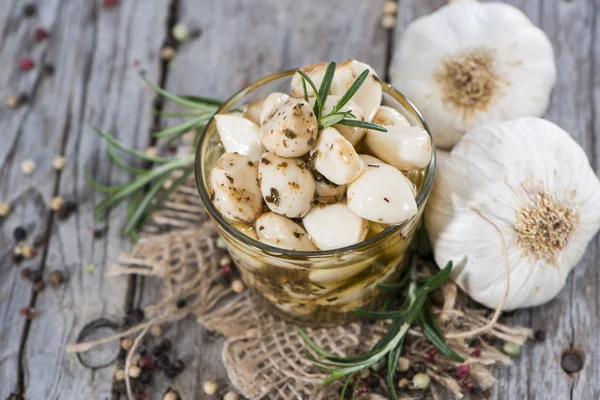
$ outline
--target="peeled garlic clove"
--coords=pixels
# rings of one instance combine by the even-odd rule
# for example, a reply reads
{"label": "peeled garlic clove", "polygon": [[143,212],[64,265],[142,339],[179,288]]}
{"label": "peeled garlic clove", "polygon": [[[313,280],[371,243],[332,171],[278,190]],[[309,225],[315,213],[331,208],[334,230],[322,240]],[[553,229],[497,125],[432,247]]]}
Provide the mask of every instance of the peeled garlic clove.
{"label": "peeled garlic clove", "polygon": [[[318,90],[319,90],[327,68],[329,64],[326,62],[317,62],[319,63],[309,64],[299,69],[306,74],[313,82]],[[302,76],[296,72],[293,76],[291,82],[291,97],[304,98],[304,93],[302,81]],[[306,87],[309,98],[315,96],[314,92],[307,81]]]}
{"label": "peeled garlic clove", "polygon": [[343,96],[362,72],[367,69],[370,73],[366,80],[352,98],[352,99],[362,110],[367,121],[372,121],[376,114],[382,102],[382,90],[380,81],[373,68],[366,64],[355,60],[347,60],[337,65],[331,88],[331,93],[335,95]]}
{"label": "peeled garlic clove", "polygon": [[[343,125],[337,124],[332,126],[354,146],[363,138],[367,131],[366,128],[345,126]],[[357,117],[354,119],[361,121],[365,121],[364,113],[356,103],[351,100],[338,111],[343,112],[352,112]],[[342,96],[334,95],[329,95],[326,100],[323,106],[324,115],[330,114],[334,107]]]}
{"label": "peeled garlic clove", "polygon": [[346,190],[346,185],[337,185],[333,183],[323,180],[316,179],[316,200],[320,202],[327,203],[335,203],[341,201],[345,194]]}
{"label": "peeled garlic clove", "polygon": [[303,219],[303,223],[313,242],[319,249],[324,250],[335,249],[353,245],[362,241],[366,237],[369,227],[368,221],[355,214],[345,204],[339,203],[328,205],[320,204],[313,207],[309,213]]}
{"label": "peeled garlic clove", "polygon": [[227,153],[238,153],[249,157],[252,162],[257,162],[264,151],[264,149],[259,139],[259,128],[255,123],[239,115],[225,114],[218,114],[214,116],[218,133],[222,143]]}
{"label": "peeled garlic clove", "polygon": [[246,107],[242,113],[242,117],[246,118],[252,121],[258,126],[261,124],[260,115],[262,107],[263,100],[259,100],[251,103]]}
{"label": "peeled garlic clove", "polygon": [[266,97],[262,103],[262,107],[260,111],[260,125],[262,125],[271,112],[272,112],[282,103],[290,97],[290,96],[284,93],[278,92],[273,92]]}
{"label": "peeled garlic clove", "polygon": [[373,263],[374,259],[369,259],[355,264],[342,267],[337,267],[333,266],[329,268],[325,268],[311,271],[309,274],[309,280],[313,282],[322,283],[330,283],[342,281],[356,275],[367,268]]}
{"label": "peeled garlic clove", "polygon": [[302,99],[290,98],[281,104],[267,117],[265,122],[260,128],[260,139],[263,145],[269,150],[282,157],[298,157],[307,153],[314,146],[318,133],[318,123],[310,105]]}
{"label": "peeled garlic clove", "polygon": [[382,105],[377,112],[372,122],[378,125],[385,126],[404,126],[408,127],[411,126],[407,118],[403,115],[397,110],[391,107]]}
{"label": "peeled garlic clove", "polygon": [[410,181],[397,169],[387,164],[375,164],[369,163],[358,178],[348,186],[347,197],[347,204],[349,209],[356,214],[371,221],[386,224],[399,224],[407,220],[416,214],[417,208]]}
{"label": "peeled garlic clove", "polygon": [[407,170],[415,168],[426,168],[431,159],[431,140],[428,134],[424,129],[416,127],[390,126],[387,132],[382,132],[371,130],[367,133],[365,142],[369,148],[378,158],[391,165],[402,170]]}
{"label": "peeled garlic clove", "polygon": [[[366,167],[370,167],[383,164],[384,165],[388,165],[383,162],[375,157],[368,155],[364,154],[360,154],[361,159],[363,159],[363,163],[364,161]],[[415,185],[406,175],[402,174],[402,175],[406,181],[407,184],[410,188],[414,198],[417,194],[417,190]]]}
{"label": "peeled garlic clove", "polygon": [[263,154],[258,167],[259,173],[260,189],[267,205],[272,211],[290,218],[299,218],[304,216],[311,208],[315,192],[315,181],[312,174],[306,167],[304,161],[294,158],[288,158],[280,157],[273,153],[268,151]]}
{"label": "peeled garlic clove", "polygon": [[261,215],[255,222],[255,230],[260,242],[276,247],[289,250],[304,251],[314,251],[318,250],[312,243],[306,231],[301,226],[290,219],[281,215],[272,212],[268,212]]}
{"label": "peeled garlic clove", "polygon": [[253,226],[252,225],[242,224],[232,224],[233,228],[234,227],[245,235],[255,240],[258,240],[258,238],[255,231]]}
{"label": "peeled garlic clove", "polygon": [[252,223],[258,216],[262,210],[262,195],[257,180],[258,174],[256,165],[246,156],[235,153],[224,153],[217,161],[210,174],[210,188],[209,190],[213,203],[219,212],[227,219],[233,222],[239,222]]}
{"label": "peeled garlic clove", "polygon": [[340,185],[346,184],[352,181],[358,177],[364,168],[364,164],[362,160],[355,150],[351,143],[347,140],[334,128],[329,127],[321,131],[320,135],[314,148],[311,152],[311,159],[313,160],[315,169],[333,183]]}

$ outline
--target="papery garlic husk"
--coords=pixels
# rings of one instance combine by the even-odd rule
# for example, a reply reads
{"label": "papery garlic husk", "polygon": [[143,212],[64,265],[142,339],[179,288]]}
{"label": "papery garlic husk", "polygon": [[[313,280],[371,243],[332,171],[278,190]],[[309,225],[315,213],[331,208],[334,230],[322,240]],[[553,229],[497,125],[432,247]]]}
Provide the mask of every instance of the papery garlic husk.
{"label": "papery garlic husk", "polygon": [[438,11],[413,21],[402,36],[395,53],[390,71],[391,83],[414,103],[424,116],[431,130],[436,146],[450,149],[468,129],[486,123],[497,122],[525,116],[541,116],[547,108],[551,91],[556,79],[556,71],[552,46],[546,34],[534,25],[523,12],[512,6],[500,3],[481,3],[474,0],[454,3],[441,7]]}
{"label": "papery garlic husk", "polygon": [[437,265],[445,265],[450,259],[455,263],[451,278],[475,300],[491,308],[500,306],[505,291],[506,269],[503,253],[503,237],[506,244],[509,272],[509,290],[504,309],[509,310],[542,304],[555,297],[565,283],[569,272],[582,257],[588,243],[600,227],[600,182],[594,173],[582,148],[561,128],[543,119],[528,117],[477,127],[468,132],[456,146],[438,173],[425,213],[425,224],[431,240]]}

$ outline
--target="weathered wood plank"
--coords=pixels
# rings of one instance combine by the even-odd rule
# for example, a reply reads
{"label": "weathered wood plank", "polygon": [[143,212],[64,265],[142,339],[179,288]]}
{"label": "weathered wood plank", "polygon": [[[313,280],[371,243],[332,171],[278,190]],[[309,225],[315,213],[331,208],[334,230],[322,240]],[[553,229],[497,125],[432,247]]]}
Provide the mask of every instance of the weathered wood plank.
{"label": "weathered wood plank", "polygon": [[[526,325],[547,332],[547,339],[542,343],[530,343],[512,368],[498,370],[498,383],[494,389],[493,398],[505,399],[522,398],[598,398],[598,364],[595,340],[598,330],[598,300],[595,293],[599,272],[597,267],[598,239],[590,246],[583,260],[575,269],[563,290],[555,300],[541,307],[519,311],[504,318],[509,323]],[[593,77],[598,67],[593,56],[598,56],[599,47],[593,40],[598,38],[597,22],[598,12],[592,1],[582,0],[567,1],[559,0],[548,1],[510,0],[506,2],[517,6],[548,34],[554,46],[558,72],[558,79],[546,117],[568,131],[583,147],[597,169],[599,161],[593,157],[598,154],[597,137],[598,128],[592,103],[598,96],[598,78]],[[432,12],[447,2],[440,0],[421,1],[417,0],[400,0],[398,18],[399,23],[395,35],[397,40],[408,23],[418,16]],[[577,377],[568,377],[560,367],[560,357],[563,350],[572,346],[583,349],[587,355],[585,368]]]}
{"label": "weathered wood plank", "polygon": [[[32,321],[27,343],[23,368],[25,392],[30,399],[96,399],[109,397],[114,366],[93,372],[82,366],[73,355],[65,353],[64,346],[75,340],[81,328],[90,321],[102,316],[120,319],[124,314],[127,279],[105,279],[105,267],[130,245],[118,235],[125,214],[124,205],[113,210],[105,222],[93,221],[92,207],[100,198],[83,180],[83,167],[89,165],[96,179],[106,184],[124,183],[128,176],[111,165],[101,139],[91,131],[91,125],[113,130],[116,136],[129,146],[143,148],[148,145],[152,121],[151,106],[153,96],[137,76],[138,69],[144,68],[154,80],[160,79],[158,53],[165,34],[164,23],[168,9],[168,0],[148,2],[140,0],[120,3],[116,8],[101,8],[101,2],[80,2],[58,1],[46,2],[38,11],[38,20],[30,22],[24,35],[9,32],[1,56],[4,65],[14,65],[22,54],[24,36],[28,39],[41,20],[52,34],[47,41],[30,47],[56,66],[56,74],[39,85],[35,100],[31,107],[16,111],[8,118],[3,117],[0,123],[9,127],[14,126],[13,132],[2,125],[3,139],[14,139],[18,157],[5,156],[8,187],[0,179],[0,187],[11,193],[30,186],[39,191],[47,204],[56,187],[61,196],[78,202],[79,212],[68,219],[53,223],[46,260],[45,277],[51,269],[64,271],[69,280],[59,289],[48,288],[37,297],[36,305],[41,317]],[[11,294],[10,301],[1,303],[9,310],[3,312],[3,337],[9,337],[8,347],[2,351],[14,361],[20,338],[18,309],[29,302],[30,289],[18,276],[18,271],[4,262],[1,294]],[[3,362],[0,376],[0,396],[5,399],[16,384],[16,362]],[[20,160],[32,156],[38,163],[38,171],[28,182],[21,177]],[[51,166],[52,157],[62,152],[66,155],[68,164],[58,180]],[[107,233],[103,239],[93,239],[92,229],[106,225]],[[104,359],[114,354],[114,345],[96,355]],[[5,73],[0,81],[8,83],[16,78]],[[20,113],[25,115],[20,128],[15,120]],[[95,272],[86,272],[84,267],[91,264],[96,266]],[[2,235],[10,237],[10,227],[5,224]],[[48,220],[45,210],[39,220]],[[13,11],[20,14],[20,4]]]}
{"label": "weathered wood plank", "polygon": [[[190,93],[222,98],[226,98],[257,78],[286,69],[298,67],[311,62],[334,59],[339,61],[349,58],[356,58],[368,62],[382,75],[385,70],[387,43],[387,34],[379,25],[383,0],[367,2],[360,0],[339,0],[323,2],[316,8],[312,2],[287,2],[268,0],[236,1],[202,1],[182,0],[180,12],[181,21],[191,27],[202,28],[202,37],[181,46],[174,60],[175,68],[168,70],[167,89],[176,93]],[[221,339],[209,335],[192,320],[187,320],[172,328],[167,337],[175,337],[175,351],[177,355],[191,360],[183,374],[174,381],[173,386],[179,390],[185,399],[211,399],[202,392],[202,381],[216,379],[226,386],[226,375],[221,362]],[[144,303],[151,303],[157,299],[159,289],[156,282],[146,282],[143,295]]]}

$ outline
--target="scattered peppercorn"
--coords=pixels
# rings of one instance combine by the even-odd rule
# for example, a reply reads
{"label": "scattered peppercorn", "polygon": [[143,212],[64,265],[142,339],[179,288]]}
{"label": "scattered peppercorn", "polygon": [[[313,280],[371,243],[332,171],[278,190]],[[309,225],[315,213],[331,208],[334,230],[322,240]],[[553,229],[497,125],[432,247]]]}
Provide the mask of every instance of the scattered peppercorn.
{"label": "scattered peppercorn", "polygon": [[30,277],[30,272],[31,272],[29,268],[23,268],[20,272],[21,277],[25,279],[29,279]]}
{"label": "scattered peppercorn", "polygon": [[238,279],[237,279],[232,282],[231,287],[234,292],[239,294],[245,291],[245,287],[242,281]]}
{"label": "scattered peppercorn", "polygon": [[374,388],[378,387],[380,383],[380,381],[379,377],[375,374],[368,374],[370,375],[366,376],[366,382],[369,387]]}
{"label": "scattered peppercorn", "polygon": [[18,246],[16,246],[13,250],[13,252],[11,256],[13,262],[18,264],[18,263],[22,262],[24,258],[20,247]]}
{"label": "scattered peppercorn", "polygon": [[160,326],[156,325],[152,327],[150,331],[151,335],[155,337],[160,337],[162,334],[162,330]]}
{"label": "scattered peppercorn", "polygon": [[96,239],[100,239],[104,237],[106,232],[106,228],[95,228],[93,232],[93,237]]}
{"label": "scattered peppercorn", "polygon": [[39,293],[45,289],[45,285],[44,281],[39,281],[41,282],[37,282],[34,286],[33,289],[35,293]]}
{"label": "scattered peppercorn", "polygon": [[157,356],[157,363],[159,367],[164,369],[169,367],[171,365],[169,356],[166,354],[162,353]]}
{"label": "scattered peppercorn", "polygon": [[166,46],[162,48],[160,53],[160,57],[162,60],[169,61],[173,59],[175,55],[175,49],[172,47],[170,46]]}
{"label": "scattered peppercorn", "polygon": [[133,365],[129,367],[128,371],[128,375],[133,378],[137,378],[139,377],[141,373],[141,369],[140,367],[136,365]]}
{"label": "scattered peppercorn", "polygon": [[121,340],[121,348],[125,350],[129,350],[132,346],[133,344],[133,340],[130,338],[125,338]]}
{"label": "scattered peppercorn", "polygon": [[13,231],[13,237],[15,240],[16,241],[21,241],[25,239],[26,239],[27,235],[26,229],[18,225]]}
{"label": "scattered peppercorn", "polygon": [[148,147],[144,152],[146,156],[151,157],[157,157],[158,155],[158,149],[155,147]]}
{"label": "scattered peppercorn", "polygon": [[26,400],[24,396],[20,394],[16,393],[11,393],[8,398],[8,400]]}
{"label": "scattered peppercorn", "polygon": [[459,379],[463,379],[469,375],[471,366],[467,364],[465,364],[458,366],[456,369],[456,375]]}
{"label": "scattered peppercorn", "polygon": [[423,355],[425,356],[423,356],[426,360],[431,362],[435,360],[436,356],[439,354],[439,350],[436,348],[432,348]]}
{"label": "scattered peppercorn", "polygon": [[476,345],[474,351],[470,354],[474,357],[480,357],[481,355],[481,350],[482,350],[480,345]]}
{"label": "scattered peppercorn", "polygon": [[14,108],[17,106],[18,102],[17,97],[13,95],[9,96],[8,96],[6,100],[6,103],[9,108]]}
{"label": "scattered peppercorn", "polygon": [[175,370],[179,373],[183,372],[185,368],[185,363],[181,360],[176,360],[172,365]]}
{"label": "scattered peppercorn", "polygon": [[383,13],[386,14],[394,14],[397,12],[398,6],[396,2],[388,0],[388,1],[385,2],[383,6]]}
{"label": "scattered peppercorn", "polygon": [[187,304],[185,299],[179,299],[178,301],[177,299],[176,306],[179,310],[180,309],[184,308],[186,305]]}
{"label": "scattered peppercorn", "polygon": [[2,202],[1,204],[0,202],[0,217],[5,217],[10,213],[11,209],[10,204],[6,202]]}
{"label": "scattered peppercorn", "polygon": [[51,64],[47,64],[44,64],[43,69],[44,74],[50,76],[54,75],[55,71],[55,67]]}
{"label": "scattered peppercorn", "polygon": [[223,400],[239,400],[239,396],[237,393],[233,392],[229,391],[231,392],[228,392],[224,395]]}
{"label": "scattered peppercorn", "polygon": [[33,174],[35,172],[36,166],[35,162],[30,159],[26,159],[28,160],[23,161],[21,165],[23,173],[28,176]]}
{"label": "scattered peppercorn", "polygon": [[37,13],[37,9],[36,5],[31,3],[28,3],[23,6],[23,12],[24,16],[29,17],[35,16]]}
{"label": "scattered peppercorn", "polygon": [[52,165],[55,170],[59,171],[63,169],[66,165],[66,161],[64,157],[60,155],[57,155],[53,160]]}
{"label": "scattered peppercorn", "polygon": [[29,259],[34,257],[37,256],[37,252],[33,246],[29,245],[25,245],[23,246],[22,247],[22,253],[24,257],[24,258]]}
{"label": "scattered peppercorn", "polygon": [[404,357],[400,357],[398,360],[398,363],[396,367],[396,371],[401,372],[406,372],[410,367],[410,361],[408,358]]}
{"label": "scattered peppercorn", "polygon": [[59,220],[63,220],[67,219],[70,215],[76,211],[78,207],[76,202],[70,200],[66,200],[63,205],[58,211],[57,216]]}
{"label": "scattered peppercorn", "polygon": [[543,330],[536,330],[534,333],[534,337],[536,341],[541,342],[545,340],[546,338],[546,332]]}
{"label": "scattered peppercorn", "polygon": [[178,396],[175,392],[171,391],[169,391],[163,396],[162,400],[178,400]]}
{"label": "scattered peppercorn", "polygon": [[35,284],[41,281],[42,281],[43,277],[42,271],[38,269],[30,271],[30,272],[29,276],[32,282]]}
{"label": "scattered peppercorn", "polygon": [[196,39],[200,37],[202,33],[202,30],[199,28],[194,28],[190,30],[189,38],[192,39]]}
{"label": "scattered peppercorn", "polygon": [[145,383],[143,384],[148,384],[152,382],[152,374],[151,372],[147,370],[143,370],[140,375],[139,378],[140,382]]}
{"label": "scattered peppercorn", "polygon": [[396,17],[390,14],[386,14],[382,16],[381,20],[381,24],[384,29],[391,29],[395,27],[396,25]]}
{"label": "scattered peppercorn", "polygon": [[36,29],[35,34],[35,38],[37,41],[41,41],[47,38],[48,36],[48,32],[45,28],[39,27],[41,28]]}
{"label": "scattered peppercorn", "polygon": [[57,287],[61,286],[64,282],[64,275],[62,271],[60,271],[56,270],[51,272],[48,279],[49,283],[54,287]]}
{"label": "scattered peppercorn", "polygon": [[35,308],[29,307],[25,307],[27,308],[22,308],[20,311],[20,315],[30,320],[38,317],[40,315],[39,314]]}
{"label": "scattered peppercorn", "polygon": [[[143,391],[139,391],[135,392],[135,400],[151,400],[151,396],[149,392],[146,390],[141,390]],[[140,383],[142,383],[141,381],[140,379]]]}
{"label": "scattered peppercorn", "polygon": [[521,346],[518,344],[511,342],[505,342],[503,346],[503,351],[508,355],[512,357],[515,357],[519,355],[521,351]]}
{"label": "scattered peppercorn", "polygon": [[124,380],[126,378],[126,374],[124,369],[118,369],[115,373],[115,379],[118,381]]}
{"label": "scattered peppercorn", "polygon": [[163,372],[167,378],[171,379],[176,377],[179,373],[172,365],[168,365],[163,368]]}
{"label": "scattered peppercorn", "polygon": [[584,361],[579,352],[572,350],[574,349],[569,349],[562,354],[561,361],[561,366],[563,370],[567,373],[571,374],[579,372],[583,367]]}
{"label": "scattered peppercorn", "polygon": [[152,357],[148,355],[143,355],[140,360],[139,365],[142,369],[149,370],[154,369],[156,366],[156,362]]}
{"label": "scattered peppercorn", "polygon": [[178,42],[182,42],[188,39],[190,34],[190,30],[189,30],[188,26],[182,23],[179,23],[174,26],[173,27],[171,32],[174,39],[175,38]]}
{"label": "scattered peppercorn", "polygon": [[420,390],[424,390],[428,389],[431,381],[430,377],[427,374],[423,373],[417,373],[412,379],[412,383],[411,388],[413,389]]}
{"label": "scattered peppercorn", "polygon": [[22,59],[19,64],[19,68],[23,71],[28,71],[32,69],[35,65],[34,61],[31,58],[27,57],[23,59]]}
{"label": "scattered peppercorn", "polygon": [[132,309],[128,316],[128,322],[134,324],[136,324],[142,322],[145,318],[145,314],[143,310],[138,308],[134,308],[136,309]]}
{"label": "scattered peppercorn", "polygon": [[208,381],[204,383],[203,388],[204,392],[209,395],[213,395],[217,392],[218,388],[218,384],[214,381]]}
{"label": "scattered peppercorn", "polygon": [[116,6],[118,4],[118,0],[103,0],[102,3],[104,7],[108,8]]}

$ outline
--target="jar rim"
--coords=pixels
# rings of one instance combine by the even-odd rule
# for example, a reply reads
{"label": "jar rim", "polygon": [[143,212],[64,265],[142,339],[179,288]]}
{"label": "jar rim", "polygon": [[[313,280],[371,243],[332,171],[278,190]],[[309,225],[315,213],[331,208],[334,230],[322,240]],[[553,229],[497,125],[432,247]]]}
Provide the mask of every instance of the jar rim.
{"label": "jar rim", "polygon": [[[273,255],[294,258],[309,258],[328,257],[358,251],[369,248],[385,238],[398,233],[401,229],[412,221],[419,213],[398,225],[390,226],[372,237],[350,246],[328,250],[310,251],[300,251],[283,249],[254,240],[237,229],[217,210],[210,198],[203,176],[203,149],[209,132],[216,129],[214,115],[204,128],[198,139],[195,154],[195,176],[196,186],[202,202],[210,217],[223,229],[230,235],[244,244],[258,251]],[[412,102],[388,83],[381,81],[382,90],[403,106],[405,110],[418,120],[431,138],[431,160],[427,167],[424,181],[416,197],[417,210],[424,206],[433,186],[436,166],[435,147],[431,133],[422,115]],[[265,76],[253,82],[233,95],[221,105],[215,114],[226,114],[239,101],[253,91],[267,84],[294,74],[296,70],[292,69]]]}

